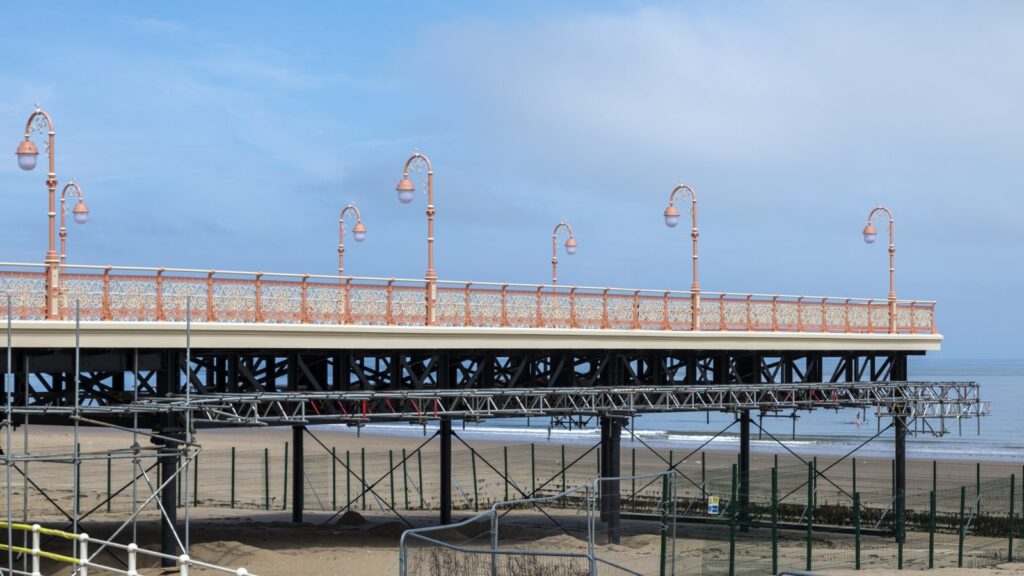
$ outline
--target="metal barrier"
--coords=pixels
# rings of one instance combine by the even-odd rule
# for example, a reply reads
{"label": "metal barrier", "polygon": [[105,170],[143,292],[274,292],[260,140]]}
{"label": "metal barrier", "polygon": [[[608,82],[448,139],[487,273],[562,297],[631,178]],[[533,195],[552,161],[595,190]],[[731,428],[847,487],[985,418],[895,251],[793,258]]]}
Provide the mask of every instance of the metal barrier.
{"label": "metal barrier", "polygon": [[[184,269],[62,265],[58,292],[60,316],[67,319],[76,302],[80,302],[83,321],[184,321],[189,298],[194,319],[211,322],[400,326],[494,327],[694,331],[692,308],[698,306],[698,330],[821,333],[936,333],[935,302],[798,295],[680,291],[606,287],[548,285],[385,278]],[[40,264],[0,263],[0,291],[14,295],[13,316],[24,321],[45,318],[45,266]]]}
{"label": "metal barrier", "polygon": [[[659,472],[645,475],[593,479],[589,484],[575,487],[549,496],[502,501],[495,504],[488,510],[455,524],[406,530],[401,536],[399,557],[401,576],[448,576],[452,574],[489,573],[493,576],[517,576],[543,573],[557,576],[600,575],[637,576],[650,573],[642,568],[630,567],[598,555],[599,523],[602,482],[649,481],[656,486],[655,509],[660,511],[663,521],[657,529],[662,542],[657,558],[647,558],[648,565],[656,562],[661,574],[676,574],[675,551],[675,516],[674,499],[670,492],[672,472]],[[586,551],[522,549],[502,544],[502,518],[514,510],[535,508],[554,522],[553,518],[541,508],[542,504],[565,507],[567,502],[572,502],[586,514]]]}
{"label": "metal barrier", "polygon": [[[25,571],[0,567],[0,574],[24,576],[41,576],[40,563],[43,558],[77,567],[78,576],[88,576],[91,569],[99,574],[110,573],[131,576],[138,576],[138,559],[139,555],[176,561],[180,576],[188,576],[190,568],[195,567],[238,576],[256,576],[243,568],[228,568],[192,559],[186,554],[174,556],[143,549],[133,543],[123,544],[91,538],[85,533],[78,534],[42,527],[36,524],[11,523],[0,521],[0,529],[31,533],[31,548],[0,543],[0,550],[27,555],[30,559],[30,571]],[[71,541],[77,548],[77,557],[64,555],[40,549],[40,535],[51,536]],[[127,569],[122,569],[104,565],[94,560],[103,548],[112,548],[125,552],[127,559]],[[90,555],[90,543],[99,545],[99,549]]]}

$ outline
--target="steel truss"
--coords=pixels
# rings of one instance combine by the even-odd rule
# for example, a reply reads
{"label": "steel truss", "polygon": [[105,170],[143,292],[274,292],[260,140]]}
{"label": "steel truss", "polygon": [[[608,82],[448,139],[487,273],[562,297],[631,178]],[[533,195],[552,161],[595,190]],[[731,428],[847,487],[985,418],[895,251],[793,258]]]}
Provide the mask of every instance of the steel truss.
{"label": "steel truss", "polygon": [[[302,425],[322,423],[361,424],[390,421],[424,422],[438,419],[471,420],[508,417],[621,416],[663,412],[730,412],[757,411],[764,413],[850,408],[876,408],[880,417],[902,416],[909,421],[959,420],[988,415],[991,403],[980,400],[979,385],[973,382],[885,382],[863,383],[744,384],[649,387],[528,388],[524,389],[322,392],[271,392],[247,394],[205,394],[188,399],[178,396],[150,399],[117,406],[80,406],[80,418],[117,415],[192,412],[194,422],[209,425]],[[12,408],[15,414],[69,415],[72,407],[32,406]],[[939,434],[945,426],[927,428]]]}

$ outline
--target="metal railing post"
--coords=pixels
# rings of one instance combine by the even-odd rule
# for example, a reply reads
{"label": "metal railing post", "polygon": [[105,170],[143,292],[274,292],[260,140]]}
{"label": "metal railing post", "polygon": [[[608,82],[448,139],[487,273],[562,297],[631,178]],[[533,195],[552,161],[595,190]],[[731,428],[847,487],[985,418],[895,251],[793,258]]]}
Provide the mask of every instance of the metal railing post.
{"label": "metal railing post", "polygon": [[155,304],[156,308],[156,321],[162,321],[165,319],[163,302],[163,277],[164,269],[162,268],[157,271],[156,282],[156,300]]}
{"label": "metal railing post", "polygon": [[112,318],[110,295],[110,274],[111,268],[110,266],[106,266],[103,273],[103,286],[101,318],[104,320],[111,320]]}
{"label": "metal railing post", "polygon": [[137,552],[138,546],[134,543],[127,544],[127,576],[138,576],[137,567]]}
{"label": "metal railing post", "polygon": [[212,270],[208,272],[207,283],[207,322],[214,322],[216,319],[214,301],[214,284],[213,279],[215,272]]}
{"label": "metal railing post", "polygon": [[79,565],[78,576],[88,576],[89,549],[88,544],[89,536],[85,533],[81,533],[78,538],[79,547],[79,557],[78,555]]}
{"label": "metal railing post", "polygon": [[31,572],[33,576],[41,576],[39,555],[40,549],[40,538],[39,534],[40,526],[34,523],[31,527]]}
{"label": "metal railing post", "polygon": [[254,310],[255,322],[259,323],[263,322],[262,305],[262,285],[261,280],[264,273],[257,273],[255,277],[254,288],[255,286],[255,297]]}

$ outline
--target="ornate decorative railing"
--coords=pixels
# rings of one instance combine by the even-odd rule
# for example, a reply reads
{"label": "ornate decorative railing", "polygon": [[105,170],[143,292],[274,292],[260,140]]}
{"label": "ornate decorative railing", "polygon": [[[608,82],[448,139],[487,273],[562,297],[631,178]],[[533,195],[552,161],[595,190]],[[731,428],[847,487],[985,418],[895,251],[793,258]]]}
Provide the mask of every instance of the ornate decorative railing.
{"label": "ornate decorative railing", "polygon": [[[437,281],[433,289],[423,280],[129,267],[65,266],[60,277],[60,306],[63,319],[75,317],[76,304],[83,321],[183,321],[190,307],[193,322],[213,322],[397,326],[423,326],[427,324],[427,297],[431,291],[435,300],[433,326],[692,331],[693,294],[683,291],[451,281]],[[703,292],[699,296],[699,329],[706,331],[753,331],[850,333],[889,333],[891,308],[895,313],[893,333],[936,333],[934,301],[899,301],[892,306],[886,299],[872,299]],[[12,317],[23,320],[44,319],[44,269],[43,265],[0,263],[0,295],[12,294]],[[0,314],[7,315],[6,298],[0,297]]]}

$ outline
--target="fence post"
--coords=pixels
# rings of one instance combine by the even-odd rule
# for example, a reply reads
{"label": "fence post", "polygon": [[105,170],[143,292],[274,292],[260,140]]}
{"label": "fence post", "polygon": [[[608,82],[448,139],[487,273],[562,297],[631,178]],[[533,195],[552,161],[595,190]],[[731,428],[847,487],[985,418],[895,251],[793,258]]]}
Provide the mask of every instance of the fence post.
{"label": "fence post", "polygon": [[352,506],[351,495],[351,478],[352,474],[351,472],[350,451],[346,450],[345,454],[346,486],[346,509],[351,510]]}
{"label": "fence post", "polygon": [[965,508],[966,488],[961,485],[960,500],[959,525],[958,558],[958,562],[957,567],[962,568],[963,566],[963,557],[965,533]]}
{"label": "fence post", "polygon": [[193,506],[197,508],[199,500],[198,492],[199,458],[199,454],[196,454],[194,458],[193,469]]}
{"label": "fence post", "polygon": [[733,464],[731,470],[732,474],[731,483],[731,495],[729,505],[729,576],[734,576],[735,572],[736,518],[737,477],[737,465]]}
{"label": "fence post", "polygon": [[269,464],[269,449],[265,447],[264,450],[264,475],[265,509],[270,510],[270,495]]}
{"label": "fence post", "polygon": [[660,563],[659,576],[666,576],[667,550],[668,520],[669,522],[669,474],[662,475],[662,495],[659,508],[661,513],[660,542]]}
{"label": "fence post", "polygon": [[362,510],[366,511],[366,484],[365,451],[365,447],[361,447],[361,470],[360,477],[361,505]]}
{"label": "fence post", "polygon": [[855,570],[861,570],[861,516],[860,493],[855,491],[853,495],[854,515],[855,549]]}
{"label": "fence post", "polygon": [[929,569],[934,568],[934,549],[936,522],[936,493],[934,490],[930,492],[929,505],[929,536],[928,559],[928,565]]}
{"label": "fence post", "polygon": [[478,494],[477,471],[476,464],[475,451],[470,450],[471,462],[473,488],[473,502],[474,512],[479,512]]}
{"label": "fence post", "polygon": [[[565,449],[565,445],[561,444],[560,449],[561,447],[561,491],[564,493],[566,489],[566,466]],[[564,508],[566,504],[564,495],[561,500],[562,507]]]}
{"label": "fence post", "polygon": [[937,460],[933,460],[932,467],[932,491],[937,493]]}
{"label": "fence post", "polygon": [[287,440],[284,444],[284,461],[283,467],[284,471],[283,482],[283,495],[282,510],[286,510],[287,506],[288,469],[289,468],[288,464],[289,460],[288,455],[289,448]]}
{"label": "fence post", "polygon": [[1009,515],[1008,546],[1008,562],[1013,562],[1013,546],[1015,523],[1015,513],[1014,509],[1015,505],[1015,475],[1011,473],[1010,480]]}
{"label": "fence post", "polygon": [[813,555],[813,546],[812,542],[813,530],[814,500],[814,467],[813,462],[808,462],[807,497],[807,516],[806,539],[806,570],[811,572],[813,565],[812,559]]}
{"label": "fence post", "polygon": [[633,477],[631,480],[631,497],[630,501],[634,511],[637,507],[636,496],[636,447],[632,448],[631,461],[632,459],[631,476]]}
{"label": "fence post", "polygon": [[777,468],[773,467],[771,472],[771,542],[772,574],[778,574],[778,487]]}
{"label": "fence post", "polygon": [[331,485],[332,485],[331,506],[332,511],[337,510],[337,469],[337,462],[336,447],[332,446],[331,449],[332,474],[331,476],[332,480]]}
{"label": "fence post", "polygon": [[420,502],[420,510],[425,509],[425,501],[423,480],[422,459],[422,451],[421,449],[417,451],[418,478],[420,489],[419,488]]}
{"label": "fence post", "polygon": [[112,483],[111,479],[112,475],[112,455],[108,454],[106,465],[106,478],[107,482],[106,485],[107,489],[106,510],[109,514],[111,512],[112,502],[111,504],[112,494]]}
{"label": "fence post", "polygon": [[981,466],[980,462],[976,462],[976,505],[974,515],[980,519],[981,513]]}
{"label": "fence post", "polygon": [[408,457],[405,447],[402,450],[402,463],[403,483],[404,503],[404,507],[407,511],[410,507],[409,505],[408,482],[408,476],[407,463]]}
{"label": "fence post", "polygon": [[509,478],[508,455],[508,447],[503,445],[504,471],[503,475],[504,479],[504,500],[507,501],[509,500]]}
{"label": "fence post", "polygon": [[531,462],[531,497],[536,497],[536,478],[535,455],[535,444],[531,442],[530,446]]}
{"label": "fence post", "polygon": [[702,498],[706,498],[706,459],[705,452],[701,451],[701,484]]}
{"label": "fence post", "polygon": [[904,524],[905,520],[904,513],[904,492],[902,488],[898,490],[897,499],[897,507],[896,522],[898,553],[897,560],[898,570],[903,570],[904,540]]}
{"label": "fence post", "polygon": [[236,447],[232,446],[231,451],[231,474],[230,479],[231,483],[230,502],[230,507],[234,509],[236,494]]}
{"label": "fence post", "polygon": [[857,476],[856,459],[855,457],[851,459],[852,465],[852,492],[857,494]]}
{"label": "fence post", "polygon": [[393,472],[394,468],[393,457],[393,449],[388,449],[389,465],[389,477],[390,499],[390,504],[392,509],[396,508],[395,507],[395,496]]}

